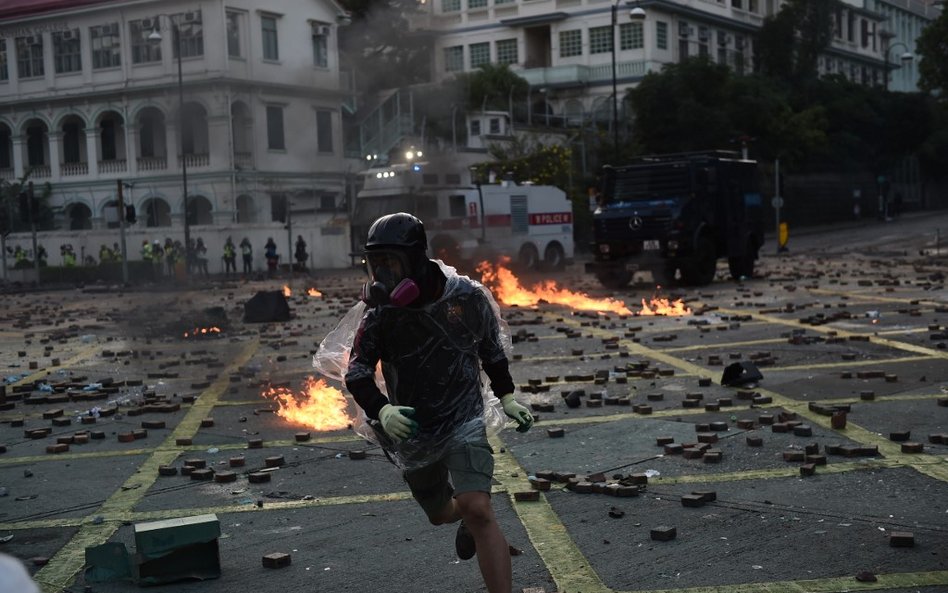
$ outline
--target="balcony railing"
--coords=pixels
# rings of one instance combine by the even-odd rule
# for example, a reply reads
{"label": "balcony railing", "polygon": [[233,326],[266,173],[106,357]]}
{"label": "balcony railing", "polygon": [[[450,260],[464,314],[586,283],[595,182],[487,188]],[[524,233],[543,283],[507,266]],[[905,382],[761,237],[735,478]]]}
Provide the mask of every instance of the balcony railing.
{"label": "balcony railing", "polygon": [[[600,83],[612,80],[612,70],[611,61],[603,64],[591,65],[566,65],[541,68],[532,68],[520,70],[518,74],[525,79],[533,87],[558,86],[579,86],[591,83]],[[629,61],[616,63],[617,78],[622,79],[630,77],[643,76],[652,69],[647,61]]]}
{"label": "balcony railing", "polygon": [[69,176],[88,175],[88,162],[69,162],[67,163],[62,163],[61,168],[61,176]]}
{"label": "balcony railing", "polygon": [[109,160],[102,160],[98,161],[98,170],[101,174],[124,173],[127,169],[127,163],[126,159],[111,159]]}
{"label": "balcony railing", "polygon": [[206,167],[210,165],[209,153],[204,153],[200,154],[187,154],[183,157],[187,166],[190,167]]}
{"label": "balcony railing", "polygon": [[252,152],[234,152],[234,164],[238,167],[242,169],[252,169],[254,164]]}
{"label": "balcony railing", "polygon": [[167,169],[167,157],[139,157],[137,161],[137,167],[139,171],[154,171]]}
{"label": "balcony railing", "polygon": [[49,165],[30,165],[29,168],[31,172],[31,176],[35,178],[47,178],[51,177],[51,169]]}

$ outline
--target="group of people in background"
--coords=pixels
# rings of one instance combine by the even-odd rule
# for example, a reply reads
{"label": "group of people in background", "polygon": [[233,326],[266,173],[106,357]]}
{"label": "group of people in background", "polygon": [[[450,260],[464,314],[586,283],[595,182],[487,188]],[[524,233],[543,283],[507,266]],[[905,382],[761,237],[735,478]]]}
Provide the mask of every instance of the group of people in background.
{"label": "group of people in background", "polygon": [[[179,263],[183,262],[189,273],[195,273],[206,279],[210,276],[208,250],[202,238],[190,239],[188,250],[180,241],[166,238],[164,242],[143,240],[139,252],[142,260],[152,264],[155,278],[175,276]],[[244,237],[238,245],[234,244],[232,237],[228,236],[224,244],[222,257],[225,276],[237,275],[237,255],[239,250],[242,261],[242,274],[247,277],[253,273],[253,246],[248,238]],[[99,246],[98,261],[91,255],[86,255],[83,265],[90,266],[121,263],[123,259],[122,251],[117,242],[110,247],[105,244]],[[274,277],[279,269],[280,256],[276,242],[271,236],[263,247],[268,277]],[[8,254],[13,256],[15,269],[33,267],[32,253],[21,246],[7,247]],[[302,236],[298,234],[294,255],[296,271],[305,271],[308,258],[307,245]],[[76,267],[77,257],[71,244],[63,244],[60,249],[63,267]],[[40,267],[46,267],[47,251],[40,245],[36,249]]]}

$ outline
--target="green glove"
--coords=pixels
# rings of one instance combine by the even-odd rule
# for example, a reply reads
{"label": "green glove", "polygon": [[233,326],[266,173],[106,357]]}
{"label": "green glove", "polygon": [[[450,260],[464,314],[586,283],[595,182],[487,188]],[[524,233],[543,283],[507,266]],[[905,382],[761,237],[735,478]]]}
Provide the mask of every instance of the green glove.
{"label": "green glove", "polygon": [[411,418],[415,413],[414,407],[398,406],[394,406],[390,404],[385,404],[379,412],[379,419],[384,432],[398,442],[413,436],[418,433],[418,423]]}
{"label": "green glove", "polygon": [[500,399],[503,409],[506,415],[516,421],[518,425],[517,432],[526,432],[532,426],[534,419],[528,409],[520,404],[514,398],[513,393],[502,396]]}

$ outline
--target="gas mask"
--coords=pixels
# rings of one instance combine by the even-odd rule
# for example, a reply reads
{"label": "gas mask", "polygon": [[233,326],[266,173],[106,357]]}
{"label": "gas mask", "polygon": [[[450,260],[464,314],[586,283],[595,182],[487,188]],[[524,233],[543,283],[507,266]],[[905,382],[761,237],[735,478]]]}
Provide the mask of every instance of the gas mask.
{"label": "gas mask", "polygon": [[420,296],[420,288],[418,284],[411,276],[411,262],[408,254],[401,250],[384,249],[366,251],[366,265],[370,280],[363,286],[361,299],[370,306],[389,305],[404,307],[414,302]]}

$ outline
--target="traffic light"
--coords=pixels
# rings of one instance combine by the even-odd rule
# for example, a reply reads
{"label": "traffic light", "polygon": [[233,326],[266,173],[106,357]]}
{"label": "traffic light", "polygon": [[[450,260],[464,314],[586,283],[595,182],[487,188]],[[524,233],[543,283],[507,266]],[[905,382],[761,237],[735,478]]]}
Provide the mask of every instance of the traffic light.
{"label": "traffic light", "polygon": [[137,220],[135,208],[133,205],[125,205],[125,220],[130,224],[135,224]]}

